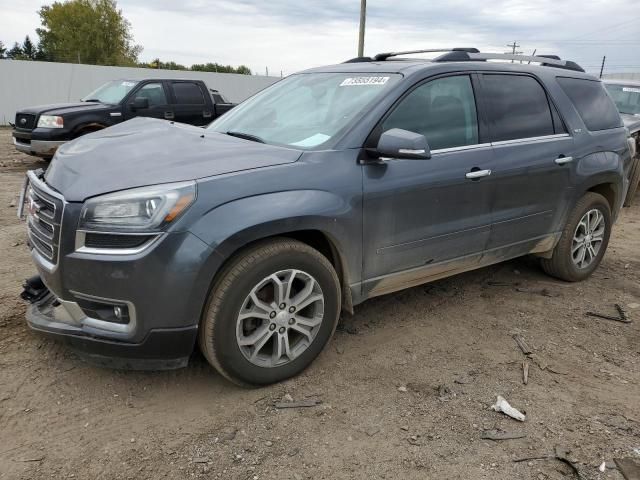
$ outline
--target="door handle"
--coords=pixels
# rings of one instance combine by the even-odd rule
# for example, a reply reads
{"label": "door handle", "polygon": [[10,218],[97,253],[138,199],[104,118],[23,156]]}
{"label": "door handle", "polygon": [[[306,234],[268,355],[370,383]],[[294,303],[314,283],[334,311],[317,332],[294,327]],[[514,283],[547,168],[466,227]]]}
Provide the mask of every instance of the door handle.
{"label": "door handle", "polygon": [[569,163],[573,161],[573,157],[559,156],[561,157],[559,157],[555,159],[555,163],[558,165],[563,165]]}
{"label": "door handle", "polygon": [[491,175],[492,171],[488,169],[484,170],[476,170],[466,173],[466,178],[469,179],[473,180],[477,179]]}
{"label": "door handle", "polygon": [[203,118],[211,118],[212,116],[212,112],[208,111],[204,110],[206,111],[203,111]]}
{"label": "door handle", "polygon": [[170,111],[166,111],[164,114],[164,118],[170,120],[175,118],[174,113]]}

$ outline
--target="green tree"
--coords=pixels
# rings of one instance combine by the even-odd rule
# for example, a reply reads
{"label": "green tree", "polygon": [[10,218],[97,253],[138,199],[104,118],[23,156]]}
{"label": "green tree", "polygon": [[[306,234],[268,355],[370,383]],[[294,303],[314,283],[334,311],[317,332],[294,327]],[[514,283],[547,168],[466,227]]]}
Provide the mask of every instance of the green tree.
{"label": "green tree", "polygon": [[27,34],[23,43],[22,48],[22,59],[27,60],[36,60],[37,50],[35,46]]}
{"label": "green tree", "polygon": [[49,60],[55,61],[105,65],[135,65],[142,48],[134,44],[129,21],[124,17],[115,0],[69,0],[42,6],[39,12],[42,28],[37,29],[42,55]]}
{"label": "green tree", "polygon": [[243,65],[237,68],[230,65],[223,65],[216,63],[207,63],[205,64],[196,64],[192,65],[191,70],[194,71],[210,72],[227,73],[236,73],[248,75],[251,75],[251,70],[247,67]]}
{"label": "green tree", "polygon": [[142,63],[138,64],[138,67],[143,68],[159,69],[170,70],[188,70],[185,66],[172,61],[168,62],[164,62],[157,58],[152,61],[148,63]]}
{"label": "green tree", "polygon": [[241,74],[248,75],[252,75],[252,71],[248,67],[244,65],[240,65],[240,66],[236,68],[236,73]]}
{"label": "green tree", "polygon": [[5,57],[6,49],[3,43],[0,40],[0,59],[4,59]]}
{"label": "green tree", "polygon": [[23,52],[21,46],[16,42],[14,42],[14,44],[12,48],[7,52],[7,58],[17,60],[22,58]]}
{"label": "green tree", "polygon": [[42,46],[42,42],[38,42],[38,44],[35,56],[35,60],[42,61],[49,61],[52,59],[47,58],[47,56],[44,51]]}

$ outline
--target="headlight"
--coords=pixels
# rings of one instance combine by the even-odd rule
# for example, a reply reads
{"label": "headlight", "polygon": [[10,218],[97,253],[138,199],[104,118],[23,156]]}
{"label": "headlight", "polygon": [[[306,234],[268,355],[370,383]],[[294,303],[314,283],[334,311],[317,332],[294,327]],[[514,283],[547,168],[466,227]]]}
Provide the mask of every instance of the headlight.
{"label": "headlight", "polygon": [[41,115],[38,121],[37,127],[42,128],[63,128],[64,124],[63,117],[59,116]]}
{"label": "headlight", "polygon": [[159,230],[176,220],[193,202],[196,196],[196,189],[195,182],[183,182],[132,189],[96,197],[86,201],[81,212],[79,224],[79,229],[90,230],[96,230],[155,231]]}

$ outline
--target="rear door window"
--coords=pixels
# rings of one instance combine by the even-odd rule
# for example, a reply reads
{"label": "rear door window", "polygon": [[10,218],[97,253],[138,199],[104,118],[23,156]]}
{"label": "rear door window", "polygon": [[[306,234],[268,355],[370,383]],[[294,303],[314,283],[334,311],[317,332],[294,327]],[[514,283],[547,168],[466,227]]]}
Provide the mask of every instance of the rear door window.
{"label": "rear door window", "polygon": [[173,82],[172,85],[177,104],[198,105],[202,105],[205,103],[203,94],[198,84],[190,82]]}
{"label": "rear door window", "polygon": [[470,77],[465,75],[448,77],[434,80],[417,87],[406,96],[383,122],[382,132],[396,127],[424,135],[432,150],[478,144],[478,125],[475,99]]}
{"label": "rear door window", "polygon": [[[491,138],[495,142],[552,135],[557,132],[554,126],[554,117],[545,91],[537,80],[532,77],[521,75],[495,74],[482,74],[483,95],[486,105]],[[564,128],[558,115],[555,119],[561,132]]]}
{"label": "rear door window", "polygon": [[622,126],[622,122],[618,111],[614,103],[605,90],[601,82],[597,80],[579,79],[564,77],[558,77],[557,80],[560,86],[570,99],[578,111],[589,131],[596,131],[610,129]]}

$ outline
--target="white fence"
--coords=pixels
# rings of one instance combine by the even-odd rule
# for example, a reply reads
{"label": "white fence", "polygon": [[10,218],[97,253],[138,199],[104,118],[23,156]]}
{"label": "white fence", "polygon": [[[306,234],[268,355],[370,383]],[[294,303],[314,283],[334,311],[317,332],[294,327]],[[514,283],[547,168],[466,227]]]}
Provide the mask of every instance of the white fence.
{"label": "white fence", "polygon": [[613,73],[609,74],[604,74],[603,77],[605,79],[614,79],[631,80],[640,81],[640,73]]}
{"label": "white fence", "polygon": [[219,90],[229,101],[237,103],[277,81],[277,77],[201,72],[147,69],[44,62],[0,60],[0,125],[6,125],[14,119],[16,111],[23,107],[63,102],[75,102],[109,80],[118,79],[168,78],[201,79],[211,88]]}

